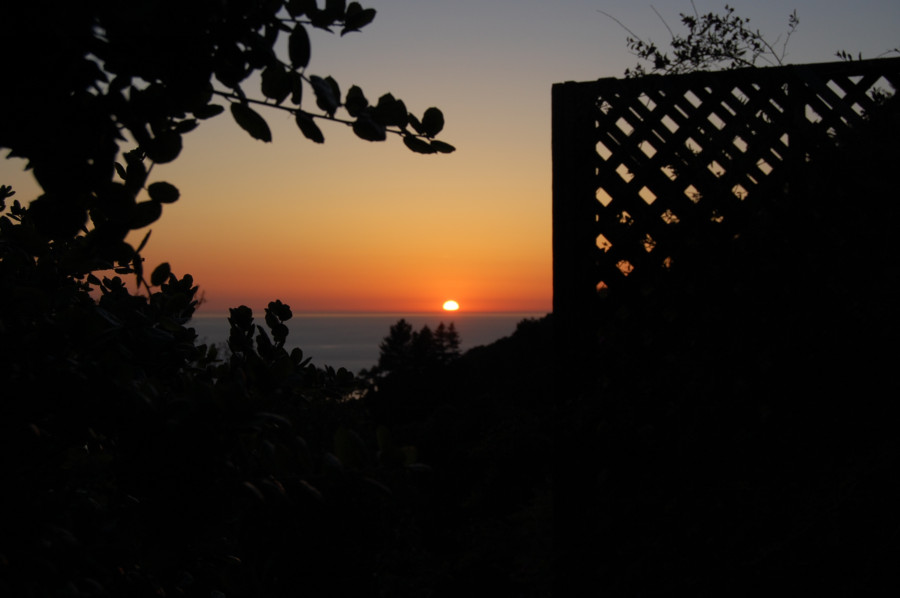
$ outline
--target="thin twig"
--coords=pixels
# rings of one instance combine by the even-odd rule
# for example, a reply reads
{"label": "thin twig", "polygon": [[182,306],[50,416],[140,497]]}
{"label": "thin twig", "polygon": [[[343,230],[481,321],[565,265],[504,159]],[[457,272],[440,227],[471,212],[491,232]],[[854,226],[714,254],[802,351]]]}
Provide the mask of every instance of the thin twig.
{"label": "thin twig", "polygon": [[675,34],[671,28],[656,8],[651,4],[651,8],[656,15],[657,15],[668,31],[671,39],[675,39]]}
{"label": "thin twig", "polygon": [[620,20],[608,13],[602,10],[598,10],[596,11],[602,14],[616,23],[629,34],[635,38],[640,39],[636,34],[623,24]]}

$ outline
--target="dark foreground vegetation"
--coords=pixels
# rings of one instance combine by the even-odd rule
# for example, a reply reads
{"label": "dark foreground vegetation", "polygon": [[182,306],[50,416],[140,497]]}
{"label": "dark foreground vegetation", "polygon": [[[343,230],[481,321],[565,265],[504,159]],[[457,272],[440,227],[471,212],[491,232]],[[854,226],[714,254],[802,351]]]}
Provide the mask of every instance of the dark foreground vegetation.
{"label": "dark foreground vegetation", "polygon": [[[2,62],[4,80],[23,84],[0,116],[0,146],[28,159],[45,194],[25,208],[6,186],[0,189],[0,480],[0,596],[568,596],[592,592],[614,595],[761,595],[776,590],[871,596],[892,587],[900,525],[896,476],[898,466],[896,350],[900,266],[893,231],[900,209],[892,176],[900,159],[898,101],[889,98],[861,125],[813,152],[783,200],[762,202],[738,238],[690,237],[677,269],[650,274],[601,304],[596,350],[573,354],[553,333],[553,318],[522,322],[513,336],[458,356],[452,331],[388,330],[380,361],[365,378],[313,366],[287,343],[288,306],[274,300],[261,315],[235,307],[226,355],[199,343],[190,325],[199,290],[189,275],[176,276],[165,263],[150,270],[124,236],[153,222],[179,194],[172,184],[149,180],[151,167],[177,158],[183,134],[223,109],[211,103],[214,94],[253,137],[265,139],[269,129],[250,105],[278,106],[289,97],[301,134],[321,142],[312,114],[300,108],[305,88],[328,119],[344,109],[356,134],[367,141],[395,132],[415,152],[451,151],[434,139],[444,120],[434,108],[417,120],[392,96],[371,107],[356,87],[341,100],[335,80],[308,76],[304,26],[356,30],[375,16],[355,3],[285,2],[139,3],[145,13],[102,2],[43,14],[41,3],[3,6],[3,37],[14,40],[21,60]],[[247,100],[239,84],[260,69],[265,102]],[[271,53],[280,27],[291,29],[289,65]],[[126,128],[139,146],[119,156],[120,135]],[[152,37],[177,45],[161,48],[131,43]],[[196,7],[173,20],[174,5]]]}
{"label": "dark foreground vegetation", "polygon": [[775,587],[859,595],[894,586],[894,549],[899,541],[896,340],[900,266],[892,232],[899,210],[888,175],[897,161],[898,102],[889,99],[868,121],[818,152],[806,167],[803,192],[762,206],[738,239],[699,238],[680,268],[652,275],[604,300],[597,352],[583,356],[554,351],[552,317],[522,322],[513,336],[459,355],[453,329],[415,331],[399,322],[384,339],[381,361],[363,378],[308,365],[299,350],[285,351],[289,307],[274,301],[257,324],[247,307],[232,310],[228,355],[197,344],[189,326],[197,289],[190,278],[154,271],[150,296],[132,295],[116,277],[99,280],[99,299],[51,259],[53,247],[37,242],[28,211],[13,206],[2,221],[3,478],[0,589],[7,595],[315,595],[455,596],[475,593],[508,596],[572,595],[582,583],[614,595],[758,595]]}

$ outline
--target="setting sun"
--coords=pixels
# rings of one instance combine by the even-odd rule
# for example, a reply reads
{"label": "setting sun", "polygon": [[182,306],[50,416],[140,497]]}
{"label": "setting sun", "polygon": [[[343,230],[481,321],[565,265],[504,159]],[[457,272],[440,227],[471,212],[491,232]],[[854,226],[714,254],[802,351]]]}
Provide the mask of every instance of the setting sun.
{"label": "setting sun", "polygon": [[455,311],[459,309],[459,305],[456,301],[452,300],[447,300],[443,305],[443,309],[446,311]]}

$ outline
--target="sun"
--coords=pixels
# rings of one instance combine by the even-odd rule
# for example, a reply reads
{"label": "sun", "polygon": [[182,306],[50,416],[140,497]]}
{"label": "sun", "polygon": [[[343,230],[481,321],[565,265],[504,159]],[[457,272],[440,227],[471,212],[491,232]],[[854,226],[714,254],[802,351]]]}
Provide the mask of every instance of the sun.
{"label": "sun", "polygon": [[443,305],[443,310],[448,311],[456,311],[459,309],[459,305],[456,301],[452,300],[446,300]]}

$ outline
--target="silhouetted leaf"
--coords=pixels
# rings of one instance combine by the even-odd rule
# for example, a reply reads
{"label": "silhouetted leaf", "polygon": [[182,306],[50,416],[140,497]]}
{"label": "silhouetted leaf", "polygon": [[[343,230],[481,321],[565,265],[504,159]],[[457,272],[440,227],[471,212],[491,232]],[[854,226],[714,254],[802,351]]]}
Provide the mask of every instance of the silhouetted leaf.
{"label": "silhouetted leaf", "polygon": [[410,135],[404,135],[403,140],[404,143],[408,148],[417,153],[424,154],[430,154],[435,153],[435,149],[426,141],[420,138]]}
{"label": "silhouetted leaf", "polygon": [[305,13],[308,2],[303,0],[288,0],[285,5],[287,9],[289,14],[293,17],[300,17]]}
{"label": "silhouetted leaf", "polygon": [[437,140],[431,140],[430,144],[433,149],[440,153],[450,153],[454,152],[456,148],[450,144]]}
{"label": "silhouetted leaf", "polygon": [[386,129],[384,125],[376,122],[367,114],[362,114],[357,119],[352,126],[354,133],[359,137],[368,141],[384,141],[386,138]]}
{"label": "silhouetted leaf", "polygon": [[345,102],[345,107],[350,116],[357,117],[369,104],[362,91],[358,86],[354,85],[348,90]]}
{"label": "silhouetted leaf", "polygon": [[195,119],[187,119],[179,122],[174,125],[174,130],[180,134],[184,134],[189,132],[195,129],[198,125],[197,120]]}
{"label": "silhouetted leaf", "polygon": [[271,142],[272,138],[271,132],[264,118],[247,105],[239,103],[231,103],[231,111],[233,116],[238,125],[250,134],[253,138],[261,140],[265,142]]}
{"label": "silhouetted leaf", "polygon": [[340,91],[336,81],[331,77],[323,78],[313,75],[310,79],[316,98],[317,106],[330,116],[332,116],[340,105]]}
{"label": "silhouetted leaf", "polygon": [[152,161],[159,164],[171,162],[179,155],[182,148],[182,142],[181,135],[174,131],[170,130],[161,133],[147,142],[144,147],[147,157]]}
{"label": "silhouetted leaf", "polygon": [[429,137],[434,137],[444,128],[444,118],[442,113],[438,108],[432,107],[425,111],[421,122],[422,128],[422,133]]}
{"label": "silhouetted leaf", "polygon": [[424,129],[421,123],[411,112],[408,116],[408,122],[419,135],[424,134]]}
{"label": "silhouetted leaf", "polygon": [[310,60],[311,50],[309,35],[305,28],[302,24],[297,24],[289,37],[289,57],[292,65],[295,69],[306,68]]}
{"label": "silhouetted leaf", "polygon": [[126,180],[126,171],[124,167],[120,163],[116,162],[114,165],[116,171],[118,175],[121,179]]}
{"label": "silhouetted leaf", "polygon": [[303,92],[303,80],[301,75],[295,71],[291,71],[289,74],[291,85],[291,102],[297,106],[301,105]]}
{"label": "silhouetted leaf", "polygon": [[292,85],[291,80],[286,72],[279,64],[267,66],[263,71],[261,77],[261,90],[264,96],[274,100],[279,104],[291,93]]}
{"label": "silhouetted leaf", "polygon": [[327,11],[315,8],[306,11],[311,23],[314,27],[330,31],[331,25],[335,22],[336,18]]}
{"label": "silhouetted leaf", "polygon": [[47,236],[54,239],[67,237],[77,234],[87,220],[87,211],[68,198],[62,198],[56,195],[45,194],[30,203],[28,213],[33,220],[38,231]]}
{"label": "silhouetted leaf", "polygon": [[131,262],[137,281],[137,286],[140,287],[140,284],[143,279],[143,259],[136,251]]}
{"label": "silhouetted leaf", "polygon": [[125,178],[125,188],[134,193],[135,193],[144,186],[148,174],[142,158],[135,159],[130,156],[127,160],[127,165]]}
{"label": "silhouetted leaf", "polygon": [[376,10],[369,8],[364,10],[358,2],[352,2],[348,5],[345,17],[345,24],[341,33],[342,36],[349,32],[359,30],[373,21],[376,15]]}
{"label": "silhouetted leaf", "polygon": [[143,250],[147,243],[150,237],[152,231],[148,230],[138,247],[135,250],[136,254]]}
{"label": "silhouetted leaf", "polygon": [[340,20],[344,18],[346,9],[346,0],[326,0],[325,5],[325,11],[329,17],[335,20]]}
{"label": "silhouetted leaf", "polygon": [[282,321],[287,321],[291,319],[293,315],[289,305],[285,304],[280,300],[276,300],[268,304],[268,309]]}
{"label": "silhouetted leaf", "polygon": [[386,126],[396,126],[402,128],[406,127],[408,120],[408,112],[405,105],[402,101],[395,98],[392,94],[388,93],[379,98],[378,103],[373,112],[373,116],[377,121]]}
{"label": "silhouetted leaf", "polygon": [[171,273],[171,267],[166,261],[155,268],[152,273],[150,281],[152,286],[160,286],[168,280]]}
{"label": "silhouetted leaf", "polygon": [[180,193],[175,186],[167,182],[156,182],[148,185],[148,192],[152,200],[162,203],[173,203],[179,199]]}
{"label": "silhouetted leaf", "polygon": [[151,201],[140,202],[135,205],[131,220],[128,227],[133,230],[139,229],[149,225],[156,221],[161,215],[162,211],[162,207],[160,203],[151,200]]}
{"label": "silhouetted leaf", "polygon": [[224,107],[220,105],[216,104],[209,104],[205,106],[194,110],[193,111],[194,116],[200,119],[207,119],[215,116],[222,113],[224,111]]}
{"label": "silhouetted leaf", "polygon": [[302,111],[298,110],[296,114],[296,121],[298,126],[305,137],[317,143],[324,143],[324,136],[312,117],[312,116]]}

